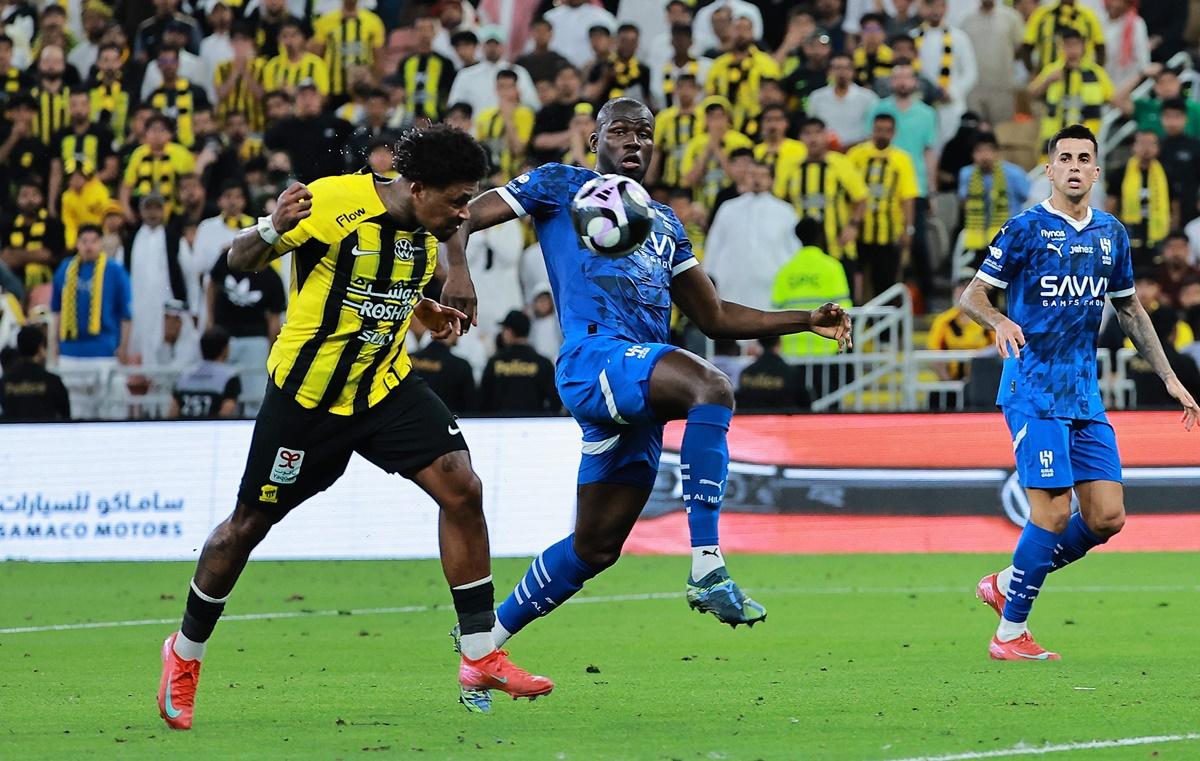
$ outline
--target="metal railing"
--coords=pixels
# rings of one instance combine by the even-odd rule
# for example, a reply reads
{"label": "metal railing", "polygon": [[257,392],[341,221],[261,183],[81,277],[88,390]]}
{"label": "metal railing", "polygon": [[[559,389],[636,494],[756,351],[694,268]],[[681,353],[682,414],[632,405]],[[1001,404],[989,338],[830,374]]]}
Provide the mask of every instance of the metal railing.
{"label": "metal railing", "polygon": [[913,327],[912,297],[904,283],[897,283],[864,305],[849,309],[854,321],[853,334],[854,350],[846,354],[803,357],[792,362],[801,368],[810,388],[814,390],[813,411],[880,411],[916,408],[916,393],[912,383],[911,350]]}

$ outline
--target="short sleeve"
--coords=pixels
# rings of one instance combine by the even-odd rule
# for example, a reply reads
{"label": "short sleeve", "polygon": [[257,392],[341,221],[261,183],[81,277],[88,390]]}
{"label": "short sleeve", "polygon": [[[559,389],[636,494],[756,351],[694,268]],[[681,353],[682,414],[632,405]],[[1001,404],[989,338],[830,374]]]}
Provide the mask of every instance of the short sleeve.
{"label": "short sleeve", "polygon": [[994,237],[988,249],[988,254],[977,272],[977,277],[984,282],[1001,289],[1006,289],[1023,267],[1025,256],[1022,230],[1010,221]]}
{"label": "short sleeve", "polygon": [[131,157],[126,168],[123,180],[124,185],[132,187],[137,184],[137,180],[138,166],[141,160],[141,156],[137,150]]}
{"label": "short sleeve", "polygon": [[282,234],[273,246],[273,250],[281,255],[296,249],[314,237],[316,232],[311,216],[300,221],[297,226]]}
{"label": "short sleeve", "polygon": [[676,243],[671,263],[671,273],[673,278],[698,265],[699,262],[694,253],[691,242],[682,224],[669,208],[665,213],[669,214],[668,221],[674,233]]}
{"label": "short sleeve", "polygon": [[838,178],[845,192],[852,202],[857,203],[866,199],[870,192],[863,178],[854,168],[849,160],[837,163]]}
{"label": "short sleeve", "polygon": [[242,391],[242,386],[240,378],[236,375],[232,375],[227,382],[224,388],[222,396],[225,399],[237,400],[240,396]]}
{"label": "short sleeve", "polygon": [[898,161],[898,179],[897,194],[901,201],[913,200],[920,196],[915,169],[912,162],[906,154],[901,153],[897,155]]}
{"label": "short sleeve", "polygon": [[581,174],[578,169],[555,163],[540,166],[515,178],[496,190],[500,196],[519,217],[529,216],[544,217],[553,214],[570,201],[580,184],[578,180]]}
{"label": "short sleeve", "polygon": [[1107,295],[1111,298],[1123,298],[1131,296],[1135,293],[1131,251],[1127,231],[1123,224],[1114,225],[1116,232],[1114,243],[1115,248],[1112,271],[1108,286]]}
{"label": "short sleeve", "polygon": [[1038,27],[1044,14],[1039,7],[1032,15],[1026,24],[1023,43],[1031,46],[1035,46],[1038,40]]}

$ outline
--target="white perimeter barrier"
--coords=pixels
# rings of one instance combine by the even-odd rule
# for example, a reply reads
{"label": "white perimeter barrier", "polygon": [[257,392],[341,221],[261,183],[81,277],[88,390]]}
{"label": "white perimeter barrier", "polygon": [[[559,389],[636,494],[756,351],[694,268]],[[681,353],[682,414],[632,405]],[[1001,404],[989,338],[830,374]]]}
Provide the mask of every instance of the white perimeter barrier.
{"label": "white perimeter barrier", "polygon": [[[0,426],[0,558],[39,560],[194,560],[211,528],[233,510],[254,423],[247,421],[15,425]],[[531,556],[570,532],[574,514],[576,476],[580,455],[580,430],[571,419],[460,420],[482,483],[493,554],[500,556]],[[437,507],[427,495],[405,478],[386,474],[356,455],[342,478],[333,487],[292,511],[271,533],[254,554],[261,559],[340,558],[425,558],[438,556]]]}

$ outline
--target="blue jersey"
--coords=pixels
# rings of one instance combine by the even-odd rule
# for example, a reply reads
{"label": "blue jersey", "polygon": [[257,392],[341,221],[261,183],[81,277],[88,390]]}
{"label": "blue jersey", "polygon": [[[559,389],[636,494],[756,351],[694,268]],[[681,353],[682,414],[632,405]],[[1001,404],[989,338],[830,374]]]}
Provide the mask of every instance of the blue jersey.
{"label": "blue jersey", "polygon": [[518,177],[497,191],[518,215],[532,217],[542,249],[564,337],[564,350],[588,335],[605,335],[643,343],[664,343],[668,340],[671,311],[670,285],[673,277],[698,263],[682,225],[668,206],[650,202],[657,213],[651,233],[639,249],[625,257],[608,257],[592,253],[583,246],[574,229],[569,207],[579,187],[599,175],[591,170],[551,162]]}
{"label": "blue jersey", "polygon": [[1134,295],[1133,273],[1128,235],[1121,222],[1106,212],[1090,210],[1088,218],[1079,222],[1050,207],[1048,200],[1011,218],[996,236],[978,273],[980,280],[1007,291],[1008,316],[1020,326],[1027,342],[1020,355],[1005,360],[997,404],[1039,418],[1097,419],[1105,415],[1097,381],[1096,350],[1105,296],[1120,298]]}

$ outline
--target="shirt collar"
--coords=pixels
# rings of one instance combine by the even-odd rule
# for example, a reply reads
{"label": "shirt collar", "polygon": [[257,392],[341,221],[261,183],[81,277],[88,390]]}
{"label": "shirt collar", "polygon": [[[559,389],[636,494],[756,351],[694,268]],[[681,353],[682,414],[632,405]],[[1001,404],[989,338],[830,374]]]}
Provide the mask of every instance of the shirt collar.
{"label": "shirt collar", "polygon": [[1048,198],[1041,203],[1041,207],[1046,211],[1067,221],[1079,233],[1083,230],[1091,223],[1093,215],[1092,208],[1089,204],[1087,208],[1087,214],[1083,220],[1077,220],[1064,212],[1056,209],[1050,204],[1050,199]]}

